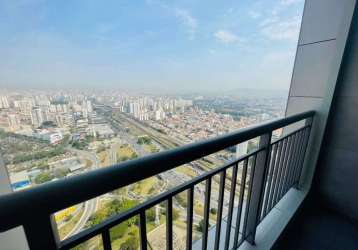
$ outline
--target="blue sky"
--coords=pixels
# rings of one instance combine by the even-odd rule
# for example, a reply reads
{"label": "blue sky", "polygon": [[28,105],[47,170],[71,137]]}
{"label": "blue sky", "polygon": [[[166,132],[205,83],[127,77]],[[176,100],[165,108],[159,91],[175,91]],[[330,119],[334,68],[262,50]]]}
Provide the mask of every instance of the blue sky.
{"label": "blue sky", "polygon": [[196,90],[227,90],[239,88],[288,89],[293,65],[304,2],[300,0],[200,0],[163,1],[157,0],[133,0],[97,1],[85,0],[63,1],[28,0],[0,0],[0,87],[7,87],[95,87],[102,88],[185,91]]}

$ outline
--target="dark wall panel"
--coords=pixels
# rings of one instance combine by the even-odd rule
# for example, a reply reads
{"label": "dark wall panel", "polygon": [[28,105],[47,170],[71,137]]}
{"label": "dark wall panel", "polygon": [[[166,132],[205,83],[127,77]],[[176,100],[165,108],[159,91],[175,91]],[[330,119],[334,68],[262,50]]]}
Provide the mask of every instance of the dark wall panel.
{"label": "dark wall panel", "polygon": [[356,10],[354,15],[338,80],[326,130],[324,140],[320,155],[317,172],[315,176],[313,187],[318,199],[322,201],[332,209],[358,221],[358,16]]}

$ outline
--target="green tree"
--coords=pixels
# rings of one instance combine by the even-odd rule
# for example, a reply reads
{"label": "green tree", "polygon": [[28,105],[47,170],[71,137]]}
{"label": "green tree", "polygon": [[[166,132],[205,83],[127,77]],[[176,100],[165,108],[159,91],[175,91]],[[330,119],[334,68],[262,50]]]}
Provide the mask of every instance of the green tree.
{"label": "green tree", "polygon": [[180,205],[185,208],[187,207],[187,203],[186,196],[184,193],[181,193],[177,195],[176,194],[175,198]]}
{"label": "green tree", "polygon": [[127,156],[123,156],[121,157],[117,160],[118,164],[119,162],[123,162],[129,160],[129,157]]}
{"label": "green tree", "polygon": [[139,247],[139,241],[138,237],[133,236],[129,238],[121,245],[119,250],[137,250]]}
{"label": "green tree", "polygon": [[137,153],[133,152],[130,159],[134,159],[138,157]]}
{"label": "green tree", "polygon": [[52,121],[46,121],[42,123],[40,127],[41,128],[51,128],[56,127],[56,124]]}
{"label": "green tree", "polygon": [[[92,226],[96,225],[100,223],[109,217],[119,213],[127,210],[137,205],[138,203],[137,201],[126,199],[121,200],[117,199],[114,200],[108,203],[102,208],[94,213],[90,218],[87,224],[87,226]],[[126,220],[127,226],[129,226],[137,223],[138,219],[137,217],[131,217],[133,218]]]}
{"label": "green tree", "polygon": [[110,237],[111,241],[112,242],[117,239],[122,238],[125,234],[128,228],[128,227],[127,223],[124,222],[116,226],[111,229]]}
{"label": "green tree", "polygon": [[77,149],[82,150],[86,147],[87,144],[83,141],[76,141],[72,143],[72,147],[73,147]]}
{"label": "green tree", "polygon": [[[197,226],[198,227],[196,227],[199,232],[203,232],[204,230],[204,228],[205,224],[203,219],[202,219]],[[210,228],[210,223],[209,226]]]}
{"label": "green tree", "polygon": [[97,153],[99,153],[107,149],[106,148],[104,145],[100,145],[97,150]]}
{"label": "green tree", "polygon": [[7,135],[7,133],[2,129],[0,129],[0,139],[4,139]]}
{"label": "green tree", "polygon": [[178,219],[179,219],[180,215],[179,211],[178,210],[173,208],[172,218],[173,220],[174,221]]}
{"label": "green tree", "polygon": [[18,163],[32,160],[36,160],[46,158],[50,158],[59,155],[63,154],[66,152],[64,148],[59,146],[55,148],[54,149],[45,151],[41,151],[31,154],[21,154],[17,155],[13,158],[13,162],[14,164]]}
{"label": "green tree", "polygon": [[146,136],[141,136],[143,137],[139,137],[137,141],[138,144],[150,144],[151,142],[151,138],[150,138]]}
{"label": "green tree", "polygon": [[37,177],[36,175],[34,182],[35,181],[36,184],[41,184],[49,181],[53,179],[53,177],[50,173],[46,172],[42,172],[44,173],[40,173]]}
{"label": "green tree", "polygon": [[217,209],[215,208],[211,208],[210,211],[211,214],[216,215],[217,213]]}
{"label": "green tree", "polygon": [[154,222],[156,217],[155,207],[153,207],[149,209],[146,211],[146,217],[148,222]]}
{"label": "green tree", "polygon": [[70,135],[65,135],[61,141],[59,145],[64,146],[68,145],[68,144],[70,140]]}
{"label": "green tree", "polygon": [[66,176],[70,171],[69,169],[56,169],[54,175],[58,178],[62,178]]}

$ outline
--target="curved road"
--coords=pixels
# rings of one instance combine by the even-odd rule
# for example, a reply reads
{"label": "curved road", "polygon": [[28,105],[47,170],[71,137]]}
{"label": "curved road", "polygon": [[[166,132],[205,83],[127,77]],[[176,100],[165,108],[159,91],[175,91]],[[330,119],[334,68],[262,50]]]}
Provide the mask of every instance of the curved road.
{"label": "curved road", "polygon": [[[80,232],[84,227],[92,214],[97,210],[99,201],[99,197],[89,200],[84,203],[84,211],[80,218],[80,219],[77,223],[72,229],[64,238],[65,239]],[[74,152],[78,155],[84,158],[89,159],[92,161],[92,165],[91,170],[97,169],[99,166],[99,161],[95,153],[79,150],[72,148],[67,148],[70,150]]]}

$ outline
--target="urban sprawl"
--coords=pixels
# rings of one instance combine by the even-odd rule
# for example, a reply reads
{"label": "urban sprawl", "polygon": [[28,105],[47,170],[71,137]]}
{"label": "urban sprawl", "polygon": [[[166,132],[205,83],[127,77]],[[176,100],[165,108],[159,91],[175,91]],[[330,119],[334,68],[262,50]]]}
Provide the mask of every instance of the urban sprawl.
{"label": "urban sprawl", "polygon": [[[17,191],[75,175],[88,171],[103,168],[149,154],[174,148],[182,145],[227,133],[258,123],[283,116],[285,98],[271,97],[266,98],[201,95],[167,95],[118,92],[99,92],[87,93],[74,91],[70,93],[37,91],[25,92],[3,92],[0,97],[0,141],[1,161],[7,168],[13,190]],[[195,177],[255,148],[258,144],[255,139],[171,170],[58,212],[54,216],[60,238],[64,239],[96,224],[115,214],[126,210],[146,200]],[[148,240],[152,249],[165,249],[165,204],[160,204],[147,211]],[[111,237],[113,249],[138,249],[138,218],[133,218],[111,229]],[[186,221],[186,192],[176,195],[173,203],[174,239],[176,249],[185,249]],[[194,191],[194,240],[200,239],[203,222],[205,185],[197,184]],[[215,225],[219,176],[213,179],[210,215],[210,226]],[[93,238],[76,249],[100,249],[98,238]],[[224,216],[227,212],[229,190],[225,190]]]}

